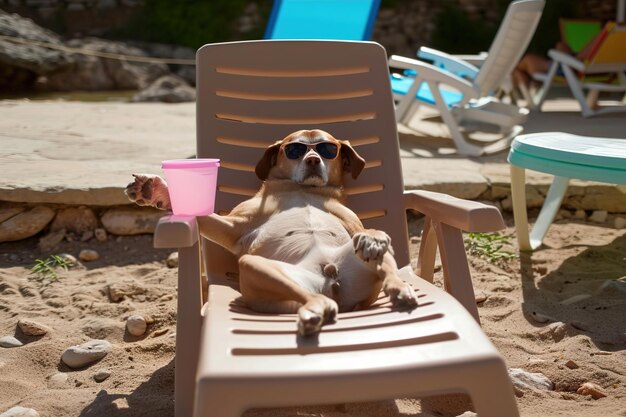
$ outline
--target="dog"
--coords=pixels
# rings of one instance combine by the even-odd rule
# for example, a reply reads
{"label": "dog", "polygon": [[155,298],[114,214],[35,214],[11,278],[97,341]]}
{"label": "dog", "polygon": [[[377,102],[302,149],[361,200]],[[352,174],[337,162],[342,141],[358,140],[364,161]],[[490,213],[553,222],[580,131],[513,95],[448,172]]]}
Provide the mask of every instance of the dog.
{"label": "dog", "polygon": [[[389,236],[383,231],[365,228],[357,215],[344,205],[343,178],[347,173],[356,179],[366,165],[348,141],[338,140],[323,130],[301,130],[291,134],[267,148],[255,169],[256,175],[265,182],[255,196],[239,204],[227,215],[213,214],[197,218],[201,235],[232,252],[238,259],[241,298],[252,310],[263,313],[297,313],[298,334],[305,336],[318,333],[324,324],[334,323],[337,313],[365,308],[376,300],[381,289],[389,296],[394,308],[414,308],[417,304],[414,290],[399,278]],[[159,176],[134,174],[135,180],[126,187],[126,195],[138,204],[170,209],[166,182]]]}

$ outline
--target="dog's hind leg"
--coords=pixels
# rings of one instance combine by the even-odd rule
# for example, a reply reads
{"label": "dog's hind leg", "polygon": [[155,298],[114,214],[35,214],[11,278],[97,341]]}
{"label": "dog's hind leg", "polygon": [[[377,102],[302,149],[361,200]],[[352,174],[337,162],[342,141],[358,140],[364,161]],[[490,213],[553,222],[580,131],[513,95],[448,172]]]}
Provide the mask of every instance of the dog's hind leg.
{"label": "dog's hind leg", "polygon": [[354,252],[356,256],[376,270],[378,275],[383,282],[383,291],[390,299],[393,305],[399,307],[415,307],[417,303],[413,289],[405,282],[399,278],[398,273],[397,265],[393,256],[390,237],[383,231],[372,229],[368,229],[354,234],[353,239]]}
{"label": "dog's hind leg", "polygon": [[[275,313],[298,312],[298,333],[302,335],[309,335],[319,332],[323,324],[334,322],[338,309],[337,303],[325,295],[313,292],[301,286],[287,273],[298,270],[296,266],[254,255],[244,255],[239,259],[240,285],[243,301],[253,310],[262,312]],[[309,274],[311,272],[300,269],[299,273]],[[292,310],[285,312],[285,308]]]}

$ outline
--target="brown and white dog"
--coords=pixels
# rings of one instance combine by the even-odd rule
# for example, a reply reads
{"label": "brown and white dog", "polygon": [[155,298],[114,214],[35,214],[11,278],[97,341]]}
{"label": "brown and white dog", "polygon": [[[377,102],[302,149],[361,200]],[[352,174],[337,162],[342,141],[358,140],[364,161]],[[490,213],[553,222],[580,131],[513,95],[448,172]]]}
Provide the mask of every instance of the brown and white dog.
{"label": "brown and white dog", "polygon": [[[255,196],[239,204],[226,216],[215,214],[197,218],[201,235],[238,256],[240,288],[243,301],[253,310],[266,313],[298,313],[298,333],[305,335],[319,332],[323,324],[333,322],[337,313],[365,308],[375,301],[381,289],[389,296],[394,306],[411,308],[417,305],[414,290],[398,277],[396,264],[392,254],[389,236],[383,231],[365,228],[355,213],[341,203],[344,199],[343,180],[344,173],[349,173],[356,179],[366,163],[345,140],[341,142],[322,130],[301,130],[268,147],[256,168],[256,175],[265,182]],[[127,186],[126,192],[130,199],[140,204],[168,209],[170,205],[165,181],[158,176],[135,175],[135,181]]]}

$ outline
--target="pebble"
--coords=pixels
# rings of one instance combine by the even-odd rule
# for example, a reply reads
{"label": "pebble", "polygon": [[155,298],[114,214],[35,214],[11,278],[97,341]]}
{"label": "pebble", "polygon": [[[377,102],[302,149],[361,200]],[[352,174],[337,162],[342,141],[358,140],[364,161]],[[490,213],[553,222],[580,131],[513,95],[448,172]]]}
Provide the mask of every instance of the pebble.
{"label": "pebble", "polygon": [[6,348],[10,348],[23,346],[23,343],[21,342],[13,336],[3,336],[5,337],[0,337],[0,347]]}
{"label": "pebble", "polygon": [[97,228],[94,230],[94,234],[97,241],[103,242],[107,240],[108,236],[106,230],[103,228]]}
{"label": "pebble", "polygon": [[84,232],[83,232],[80,240],[82,241],[80,242],[86,242],[93,238],[94,237],[94,233],[92,230],[88,230]]}
{"label": "pebble", "polygon": [[621,229],[626,228],[626,217],[616,217],[614,220],[614,228],[617,229]]}
{"label": "pebble", "polygon": [[52,329],[49,327],[34,321],[27,319],[21,319],[17,322],[20,329],[25,335],[32,336],[41,336],[49,333]]}
{"label": "pebble", "polygon": [[580,209],[576,210],[573,216],[574,219],[583,220],[587,219],[586,218],[586,213],[584,210]]}
{"label": "pebble", "polygon": [[100,369],[93,375],[93,379],[97,382],[102,382],[111,376],[111,372],[107,369],[102,368],[104,369]]}
{"label": "pebble", "polygon": [[540,335],[544,337],[548,337],[557,342],[561,340],[566,336],[568,327],[565,323],[561,322],[555,322],[545,327],[540,331]]}
{"label": "pebble", "polygon": [[534,311],[530,315],[532,319],[538,323],[546,323],[555,320],[550,317],[541,313]]}
{"label": "pebble", "polygon": [[478,304],[482,303],[486,301],[488,297],[486,293],[483,291],[478,290],[475,294],[475,302]]}
{"label": "pebble", "polygon": [[591,395],[593,399],[597,399],[608,396],[607,395],[600,386],[594,383],[589,382],[585,382],[577,389],[577,393],[583,395]]}
{"label": "pebble", "polygon": [[51,376],[48,383],[49,388],[55,389],[59,389],[66,388],[67,383],[68,379],[68,375],[64,373],[59,372]]}
{"label": "pebble", "polygon": [[602,223],[606,222],[608,216],[608,212],[605,210],[596,210],[589,216],[589,220],[596,223]]}
{"label": "pebble", "polygon": [[72,266],[75,266],[79,264],[78,260],[72,255],[67,253],[63,253],[58,255],[59,257]]}
{"label": "pebble", "polygon": [[577,363],[572,360],[568,360],[564,365],[570,369],[578,369],[579,367]]}
{"label": "pebble", "polygon": [[523,391],[535,389],[538,390],[549,391],[555,389],[553,384],[543,373],[531,373],[519,368],[510,368],[508,370],[509,376],[515,388]]}
{"label": "pebble", "polygon": [[97,251],[89,249],[84,249],[79,252],[79,259],[80,259],[84,261],[94,261],[98,259],[99,259],[99,254]]}
{"label": "pebble", "polygon": [[170,268],[174,268],[178,267],[179,263],[179,257],[178,252],[172,252],[168,257],[166,261],[166,265]]}
{"label": "pebble", "polygon": [[36,410],[19,406],[15,406],[0,415],[0,417],[39,417],[39,413]]}
{"label": "pebble", "polygon": [[143,316],[136,314],[129,316],[126,322],[126,327],[129,333],[134,336],[142,336],[146,332],[147,328],[147,323]]}
{"label": "pebble", "polygon": [[62,354],[61,359],[65,364],[71,368],[79,368],[92,363],[106,356],[113,346],[108,341],[95,339],[87,342],[81,345],[72,346],[66,349]]}

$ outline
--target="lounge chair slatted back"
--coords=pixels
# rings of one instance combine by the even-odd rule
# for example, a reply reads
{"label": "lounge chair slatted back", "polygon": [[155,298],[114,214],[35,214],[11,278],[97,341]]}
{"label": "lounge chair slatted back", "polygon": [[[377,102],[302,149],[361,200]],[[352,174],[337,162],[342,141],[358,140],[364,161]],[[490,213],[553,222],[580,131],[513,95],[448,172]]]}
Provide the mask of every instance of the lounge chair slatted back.
{"label": "lounge chair slatted back", "polygon": [[[348,204],[362,219],[366,227],[381,228],[382,223],[392,238],[397,260],[401,265],[409,262],[406,238],[406,221],[399,196],[404,192],[397,143],[390,85],[379,85],[379,89],[373,89],[371,79],[387,73],[388,69],[375,60],[355,42],[353,53],[339,57],[340,64],[329,65],[325,57],[334,53],[334,43],[268,41],[261,43],[242,43],[240,53],[232,57],[230,48],[220,49],[219,45],[211,45],[210,54],[199,51],[198,60],[202,69],[198,76],[199,91],[215,93],[198,96],[198,157],[221,157],[216,204],[216,211],[229,211],[233,206],[246,199],[260,187],[261,182],[254,173],[254,168],[267,146],[296,130],[317,128],[327,131],[337,138],[350,141],[360,155],[366,159],[367,164],[359,179],[347,181]],[[250,69],[245,51],[247,47],[263,49],[264,61]],[[308,52],[306,59],[293,60],[288,52],[291,46],[295,50],[306,46]],[[390,141],[394,142],[394,146],[379,146]],[[221,62],[217,68],[212,62]]]}
{"label": "lounge chair slatted back", "polygon": [[534,33],[542,14],[544,3],[531,0],[524,0],[511,3],[492,43],[487,57],[474,81],[475,86],[482,96],[488,96],[498,89],[512,72],[524,53],[526,48],[520,48],[519,45],[528,45]]}

